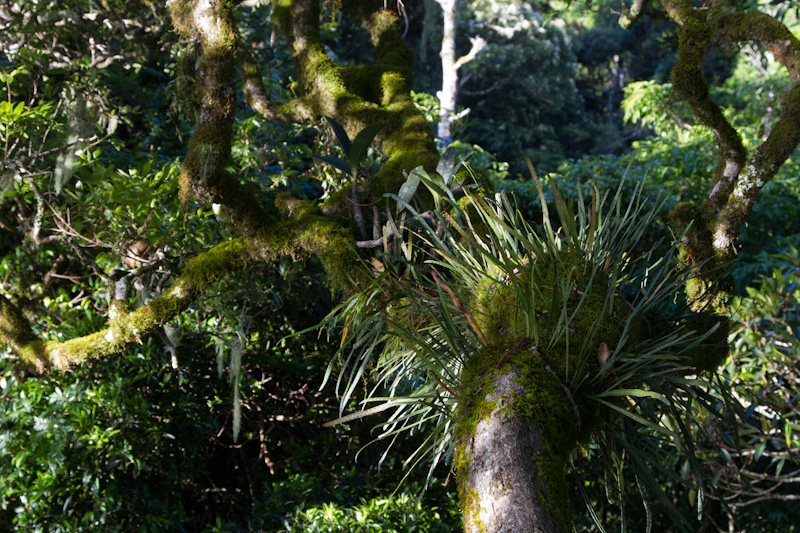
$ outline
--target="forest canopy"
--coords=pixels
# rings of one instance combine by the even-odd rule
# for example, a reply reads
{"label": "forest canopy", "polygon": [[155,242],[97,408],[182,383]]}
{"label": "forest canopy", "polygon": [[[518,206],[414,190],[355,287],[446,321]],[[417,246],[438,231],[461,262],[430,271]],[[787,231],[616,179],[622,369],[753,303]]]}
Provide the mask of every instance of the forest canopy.
{"label": "forest canopy", "polygon": [[0,356],[0,530],[17,531],[465,531],[744,530],[794,531],[798,506],[800,295],[800,84],[800,9],[794,2],[750,0],[593,2],[485,0],[326,1],[312,0],[30,1],[0,3]]}

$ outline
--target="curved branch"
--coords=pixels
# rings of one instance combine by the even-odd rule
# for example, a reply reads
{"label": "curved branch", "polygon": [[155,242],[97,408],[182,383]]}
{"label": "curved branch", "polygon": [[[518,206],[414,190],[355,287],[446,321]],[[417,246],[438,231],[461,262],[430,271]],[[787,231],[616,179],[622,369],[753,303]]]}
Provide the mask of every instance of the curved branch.
{"label": "curved branch", "polygon": [[272,101],[265,88],[260,70],[253,56],[241,40],[237,37],[237,45],[236,62],[242,74],[244,97],[253,110],[270,120],[276,120],[284,122],[296,122],[313,118],[310,108],[301,98],[291,102],[277,103]]}
{"label": "curved branch", "polygon": [[238,35],[234,27],[232,7],[229,3],[210,0],[198,0],[190,10],[180,11],[186,5],[177,1],[172,4],[176,28],[194,39],[200,52],[195,78],[198,91],[197,125],[190,141],[187,155],[183,162],[179,179],[181,200],[186,204],[192,196],[202,201],[218,203],[226,207],[225,215],[245,236],[258,239],[267,235],[271,225],[276,219],[275,213],[263,205],[255,191],[243,185],[228,171],[237,101],[235,62]]}
{"label": "curved branch", "polygon": [[731,44],[754,42],[771,52],[787,70],[793,82],[785,97],[777,122],[764,142],[754,151],[727,197],[727,201],[716,216],[718,222],[714,237],[714,247],[718,249],[732,248],[738,239],[740,227],[749,216],[759,191],[774,175],[800,143],[800,41],[779,21],[768,15],[758,12],[720,13],[711,19],[720,33],[720,41]]}
{"label": "curved branch", "polygon": [[247,239],[239,238],[221,244],[195,257],[188,262],[183,272],[170,289],[144,306],[131,313],[120,314],[109,319],[109,327],[96,333],[62,342],[45,342],[37,338],[20,311],[0,294],[0,344],[8,345],[24,365],[39,372],[55,367],[63,370],[72,365],[117,353],[133,342],[140,342],[143,336],[156,331],[161,326],[185,310],[207,289],[221,279],[244,268],[254,258],[254,249]]}
{"label": "curved branch", "polygon": [[740,135],[725,117],[719,106],[711,99],[706,81],[702,71],[702,65],[709,47],[715,36],[713,30],[700,15],[698,11],[689,8],[681,2],[665,2],[667,9],[673,20],[682,21],[683,30],[680,39],[678,58],[672,70],[673,87],[688,102],[695,117],[705,126],[713,131],[720,151],[720,156],[714,175],[713,187],[703,211],[711,220],[725,203],[746,160],[747,154]]}
{"label": "curved branch", "polygon": [[[678,206],[671,216],[687,228],[691,222],[682,253],[684,262],[693,263],[710,258],[697,281],[697,290],[691,299],[701,303],[721,295],[720,290],[712,288],[721,271],[715,269],[723,262],[730,260],[736,252],[741,228],[749,216],[759,191],[776,173],[800,142],[800,41],[779,21],[761,12],[730,12],[720,8],[700,9],[692,6],[690,0],[664,0],[663,4],[670,18],[682,27],[678,58],[672,72],[673,87],[687,100],[696,118],[714,132],[720,153],[711,192],[700,210],[685,204]],[[770,51],[788,71],[793,83],[785,99],[778,122],[765,141],[748,157],[740,136],[710,97],[707,85],[702,73],[702,63],[710,46],[739,44],[752,41]],[[708,292],[706,296],[698,293]]]}

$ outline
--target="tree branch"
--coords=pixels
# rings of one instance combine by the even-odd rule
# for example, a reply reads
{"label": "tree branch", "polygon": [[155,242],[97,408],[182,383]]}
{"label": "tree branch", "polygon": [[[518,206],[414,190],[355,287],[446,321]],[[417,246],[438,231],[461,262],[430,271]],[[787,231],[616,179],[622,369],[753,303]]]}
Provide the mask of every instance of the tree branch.
{"label": "tree branch", "polygon": [[242,75],[244,97],[254,111],[271,120],[276,120],[284,122],[296,122],[313,118],[311,110],[301,98],[292,102],[275,104],[265,90],[262,76],[255,59],[242,40],[238,37],[237,46],[236,61]]}
{"label": "tree branch", "polygon": [[[673,86],[689,104],[695,117],[715,134],[719,155],[711,190],[701,209],[687,204],[679,204],[670,217],[688,230],[681,253],[683,262],[691,265],[712,258],[703,266],[689,297],[699,306],[720,304],[724,295],[717,282],[720,265],[732,259],[736,252],[741,228],[749,216],[759,191],[775,174],[800,142],[800,43],[780,21],[761,12],[730,12],[716,6],[706,9],[694,8],[689,0],[664,0],[663,4],[670,18],[681,27],[678,59],[672,71]],[[738,44],[744,42],[754,42],[771,51],[787,70],[794,81],[786,96],[778,122],[765,141],[748,157],[740,136],[709,95],[708,86],[702,72],[702,64],[708,49],[713,46]]]}
{"label": "tree branch", "polygon": [[[386,124],[377,136],[387,160],[374,178],[362,184],[366,191],[358,193],[363,203],[372,203],[388,192],[396,193],[403,182],[403,170],[409,171],[419,165],[433,172],[439,157],[427,121],[414,105],[410,93],[413,77],[413,54],[400,35],[397,16],[392,11],[380,9],[381,3],[350,0],[343,2],[342,11],[360,21],[370,34],[375,60],[372,64],[344,69],[332,61],[325,53],[319,35],[319,0],[284,0],[275,5],[275,20],[290,46],[304,95],[303,100],[316,117],[324,115],[335,117],[352,136],[370,124]],[[346,206],[347,191],[340,191],[329,199],[322,209],[325,214],[342,218],[349,216]]]}
{"label": "tree branch", "polygon": [[130,313],[120,314],[109,319],[109,327],[96,333],[62,342],[44,342],[36,337],[27,321],[19,310],[0,294],[0,344],[8,345],[26,367],[41,372],[53,367],[63,370],[72,365],[103,357],[120,351],[133,342],[141,342],[142,337],[152,332],[182,312],[212,285],[221,279],[244,268],[253,258],[255,250],[246,238],[238,238],[221,244],[195,257],[188,262],[183,272],[170,289],[144,306]]}

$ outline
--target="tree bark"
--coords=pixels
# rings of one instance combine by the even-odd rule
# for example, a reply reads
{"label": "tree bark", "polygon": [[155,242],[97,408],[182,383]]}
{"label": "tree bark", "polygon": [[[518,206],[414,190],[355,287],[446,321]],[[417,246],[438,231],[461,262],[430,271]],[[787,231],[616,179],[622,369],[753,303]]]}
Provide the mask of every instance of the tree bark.
{"label": "tree bark", "polygon": [[437,0],[443,11],[443,30],[442,45],[440,55],[442,63],[442,89],[437,95],[440,101],[439,121],[437,135],[445,144],[449,144],[451,134],[450,129],[452,118],[456,111],[457,75],[455,64],[456,0]]}
{"label": "tree bark", "polygon": [[482,38],[471,38],[471,48],[468,54],[456,59],[456,0],[435,0],[441,7],[443,11],[443,34],[440,55],[442,66],[442,89],[436,93],[440,102],[439,121],[437,128],[437,136],[441,145],[446,146],[450,144],[452,139],[451,127],[454,121],[462,117],[469,112],[469,108],[456,114],[456,103],[459,86],[458,81],[458,70],[465,64],[474,59],[487,44]]}
{"label": "tree bark", "polygon": [[486,412],[472,413],[480,419],[473,429],[461,437],[456,456],[456,466],[465,533],[524,533],[528,532],[553,533],[571,530],[571,518],[566,494],[565,457],[567,452],[550,442],[547,433],[537,422],[517,412],[519,399],[527,394],[517,371],[507,367],[497,374],[482,405]]}

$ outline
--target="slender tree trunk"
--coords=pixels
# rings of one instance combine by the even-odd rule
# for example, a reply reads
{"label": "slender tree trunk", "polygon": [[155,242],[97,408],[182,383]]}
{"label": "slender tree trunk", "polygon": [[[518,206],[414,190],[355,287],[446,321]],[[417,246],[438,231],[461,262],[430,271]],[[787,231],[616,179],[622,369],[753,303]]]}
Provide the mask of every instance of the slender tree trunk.
{"label": "slender tree trunk", "polygon": [[[505,369],[496,375],[482,403],[472,406],[471,418],[478,421],[474,428],[461,433],[456,458],[456,466],[465,532],[507,533],[553,533],[571,530],[571,518],[567,496],[565,472],[565,461],[568,450],[560,449],[541,423],[517,412],[520,399],[530,393],[520,383],[520,376],[515,369]],[[563,409],[559,406],[558,410],[572,418],[569,408]]]}
{"label": "slender tree trunk", "polygon": [[439,120],[437,131],[440,147],[449,145],[452,139],[451,127],[454,121],[464,116],[469,112],[468,108],[456,114],[456,103],[459,86],[458,70],[464,65],[473,60],[486,46],[486,41],[481,37],[470,38],[471,44],[469,52],[465,55],[456,59],[456,14],[457,0],[435,0],[441,7],[443,11],[443,29],[442,44],[440,55],[442,66],[442,89],[436,93],[440,103]]}
{"label": "slender tree trunk", "polygon": [[449,144],[451,136],[450,129],[456,109],[456,101],[458,77],[456,65],[456,0],[436,0],[443,10],[443,35],[440,56],[442,63],[442,89],[437,95],[440,101],[439,121],[437,135],[444,145]]}

